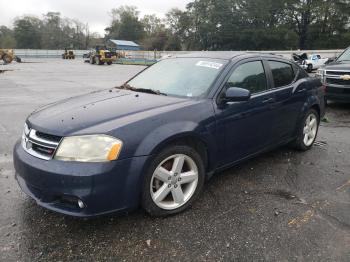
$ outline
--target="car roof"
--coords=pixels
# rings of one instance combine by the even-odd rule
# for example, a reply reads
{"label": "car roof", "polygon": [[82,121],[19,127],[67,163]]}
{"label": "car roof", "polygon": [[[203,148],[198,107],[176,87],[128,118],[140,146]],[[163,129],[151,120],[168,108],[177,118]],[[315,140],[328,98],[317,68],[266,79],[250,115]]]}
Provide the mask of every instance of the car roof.
{"label": "car roof", "polygon": [[282,56],[281,56],[273,54],[258,52],[254,52],[232,51],[196,51],[194,52],[186,53],[177,55],[171,57],[182,58],[203,58],[218,59],[233,60],[239,58],[249,58],[260,57],[269,58],[282,59],[288,61],[290,61]]}

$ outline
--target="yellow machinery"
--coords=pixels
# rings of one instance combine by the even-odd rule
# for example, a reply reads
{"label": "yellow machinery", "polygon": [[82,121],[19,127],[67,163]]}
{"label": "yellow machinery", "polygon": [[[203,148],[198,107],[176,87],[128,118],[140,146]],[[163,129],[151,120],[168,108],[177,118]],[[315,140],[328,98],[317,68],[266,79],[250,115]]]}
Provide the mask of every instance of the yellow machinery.
{"label": "yellow machinery", "polygon": [[10,63],[15,59],[17,62],[21,62],[21,59],[18,57],[14,55],[14,53],[13,49],[1,49],[0,47],[0,60],[3,60],[4,64],[8,64]]}
{"label": "yellow machinery", "polygon": [[97,46],[94,50],[90,51],[89,56],[89,60],[90,64],[93,64],[102,65],[106,63],[106,64],[110,65],[115,61],[117,60],[117,56],[116,53],[111,51],[105,47],[103,47]]}
{"label": "yellow machinery", "polygon": [[65,59],[75,59],[75,56],[73,50],[68,50],[66,48],[64,54],[62,54],[62,58]]}

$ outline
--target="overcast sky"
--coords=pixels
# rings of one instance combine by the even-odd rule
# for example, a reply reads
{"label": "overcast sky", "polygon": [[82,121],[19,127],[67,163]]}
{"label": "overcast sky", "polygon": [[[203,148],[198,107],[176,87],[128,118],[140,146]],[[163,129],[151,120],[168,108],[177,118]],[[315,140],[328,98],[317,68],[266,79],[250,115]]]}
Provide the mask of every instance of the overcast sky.
{"label": "overcast sky", "polygon": [[40,17],[49,11],[60,12],[63,17],[67,17],[77,19],[84,23],[88,23],[90,27],[91,31],[95,31],[103,35],[104,33],[104,28],[108,26],[111,18],[108,13],[109,13],[110,9],[118,7],[122,5],[135,5],[141,13],[141,15],[148,14],[156,14],[161,17],[172,7],[177,7],[183,10],[190,0],[0,0],[0,25],[12,26],[14,18],[26,14],[32,14]]}

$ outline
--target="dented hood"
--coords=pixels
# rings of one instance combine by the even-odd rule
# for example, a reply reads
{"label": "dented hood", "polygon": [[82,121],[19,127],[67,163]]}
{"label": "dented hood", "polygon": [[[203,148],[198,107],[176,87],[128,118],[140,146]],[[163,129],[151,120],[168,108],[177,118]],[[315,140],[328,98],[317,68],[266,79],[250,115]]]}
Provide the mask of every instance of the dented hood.
{"label": "dented hood", "polygon": [[[28,117],[27,122],[32,128],[49,134],[61,136],[66,136],[87,128],[111,121],[117,121],[122,118],[133,117],[136,115],[140,118],[152,115],[153,110],[155,115],[170,106],[179,105],[189,101],[189,99],[149,94],[117,89],[105,90],[67,99],[41,108],[35,111]],[[106,130],[100,130],[101,133],[108,131]]]}

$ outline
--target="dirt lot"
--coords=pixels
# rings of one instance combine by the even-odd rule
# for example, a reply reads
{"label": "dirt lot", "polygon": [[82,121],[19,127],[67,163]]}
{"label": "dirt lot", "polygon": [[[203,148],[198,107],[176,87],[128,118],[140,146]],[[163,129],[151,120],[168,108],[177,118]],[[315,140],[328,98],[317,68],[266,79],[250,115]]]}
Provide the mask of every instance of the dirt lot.
{"label": "dirt lot", "polygon": [[6,66],[0,66],[0,70],[14,70],[0,73],[0,261],[60,260],[89,261],[142,261],[146,260],[161,261],[305,261],[350,261],[350,105],[332,104],[327,109],[328,122],[323,122],[316,145],[311,151],[304,153],[296,152],[287,148],[281,148],[219,174],[209,181],[200,199],[185,213],[169,218],[151,218],[140,210],[128,215],[103,217],[92,219],[77,219],[50,212],[38,206],[20,191],[15,181],[12,160],[12,149],[15,142],[20,136],[26,116],[37,107],[64,98],[100,89],[110,88],[119,84],[143,68],[135,66],[94,66],[79,61],[47,60],[26,61],[31,63],[13,64]]}

